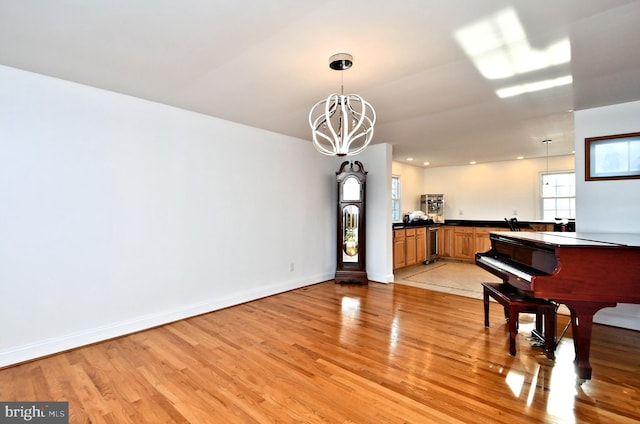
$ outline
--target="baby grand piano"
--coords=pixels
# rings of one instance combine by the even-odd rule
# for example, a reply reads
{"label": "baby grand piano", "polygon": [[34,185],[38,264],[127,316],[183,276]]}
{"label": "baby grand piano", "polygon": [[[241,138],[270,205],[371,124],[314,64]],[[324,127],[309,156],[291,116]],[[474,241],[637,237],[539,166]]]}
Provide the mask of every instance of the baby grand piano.
{"label": "baby grand piano", "polygon": [[575,365],[578,378],[582,380],[590,379],[592,372],[589,357],[594,314],[603,308],[616,306],[617,303],[640,303],[640,234],[572,233],[548,232],[490,232],[491,247],[490,251],[476,253],[476,264],[511,285],[536,298],[548,299],[567,306],[570,311],[575,353]]}

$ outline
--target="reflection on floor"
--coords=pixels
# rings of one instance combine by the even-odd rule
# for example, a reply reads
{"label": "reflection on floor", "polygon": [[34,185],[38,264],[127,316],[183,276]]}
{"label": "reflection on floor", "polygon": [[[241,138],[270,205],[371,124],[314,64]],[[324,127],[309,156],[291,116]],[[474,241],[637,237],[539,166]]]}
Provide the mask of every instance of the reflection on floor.
{"label": "reflection on floor", "polygon": [[482,288],[480,283],[485,282],[500,282],[501,280],[497,277],[474,264],[457,261],[440,260],[426,265],[421,264],[399,269],[394,272],[395,283],[463,296],[478,299],[482,299]]}
{"label": "reflection on floor", "polygon": [[[426,265],[420,264],[399,269],[394,272],[395,284],[400,284],[477,299],[483,299],[481,282],[501,282],[499,278],[472,263],[450,260],[440,260]],[[562,304],[558,310],[558,314],[569,315],[569,310]]]}

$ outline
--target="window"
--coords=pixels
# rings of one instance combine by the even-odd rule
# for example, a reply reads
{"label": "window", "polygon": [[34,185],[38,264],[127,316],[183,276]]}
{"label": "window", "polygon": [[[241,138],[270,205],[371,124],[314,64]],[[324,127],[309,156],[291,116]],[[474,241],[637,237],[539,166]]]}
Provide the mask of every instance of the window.
{"label": "window", "polygon": [[552,221],[556,218],[571,219],[575,219],[575,172],[564,172],[560,173],[543,173],[541,180],[541,192],[542,202],[543,220],[548,221]]}
{"label": "window", "polygon": [[391,192],[392,221],[401,221],[400,212],[400,176],[392,176],[392,194]]}

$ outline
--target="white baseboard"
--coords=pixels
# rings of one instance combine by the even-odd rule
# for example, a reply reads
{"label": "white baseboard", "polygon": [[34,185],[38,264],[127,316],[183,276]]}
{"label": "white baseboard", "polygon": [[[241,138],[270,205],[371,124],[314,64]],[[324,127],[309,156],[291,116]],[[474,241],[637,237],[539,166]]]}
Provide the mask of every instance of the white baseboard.
{"label": "white baseboard", "polygon": [[243,303],[332,279],[333,276],[318,275],[313,278],[311,282],[290,281],[235,293],[223,298],[213,298],[197,303],[183,306],[153,314],[137,317],[108,325],[84,330],[62,336],[13,347],[0,351],[0,368],[28,361],[94,343],[103,341],[144,330],[194,316],[237,305]]}
{"label": "white baseboard", "polygon": [[368,274],[368,277],[369,281],[377,282],[386,284],[395,282],[394,281],[394,275],[392,274],[385,275],[383,274]]}
{"label": "white baseboard", "polygon": [[618,306],[614,308],[605,308],[596,313],[594,317],[594,322],[607,325],[640,331],[640,305],[628,304],[618,304]]}

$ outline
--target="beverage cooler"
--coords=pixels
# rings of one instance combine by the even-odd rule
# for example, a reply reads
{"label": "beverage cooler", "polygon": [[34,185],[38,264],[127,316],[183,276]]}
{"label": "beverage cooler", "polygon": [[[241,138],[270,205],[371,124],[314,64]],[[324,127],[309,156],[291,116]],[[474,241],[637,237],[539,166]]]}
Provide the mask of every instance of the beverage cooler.
{"label": "beverage cooler", "polygon": [[426,243],[426,259],[423,263],[426,265],[432,262],[435,262],[438,257],[438,237],[439,225],[433,225],[427,226]]}
{"label": "beverage cooler", "polygon": [[444,194],[425,194],[421,195],[420,202],[420,206],[422,211],[427,215],[428,219],[432,219],[434,223],[445,223],[444,214]]}

